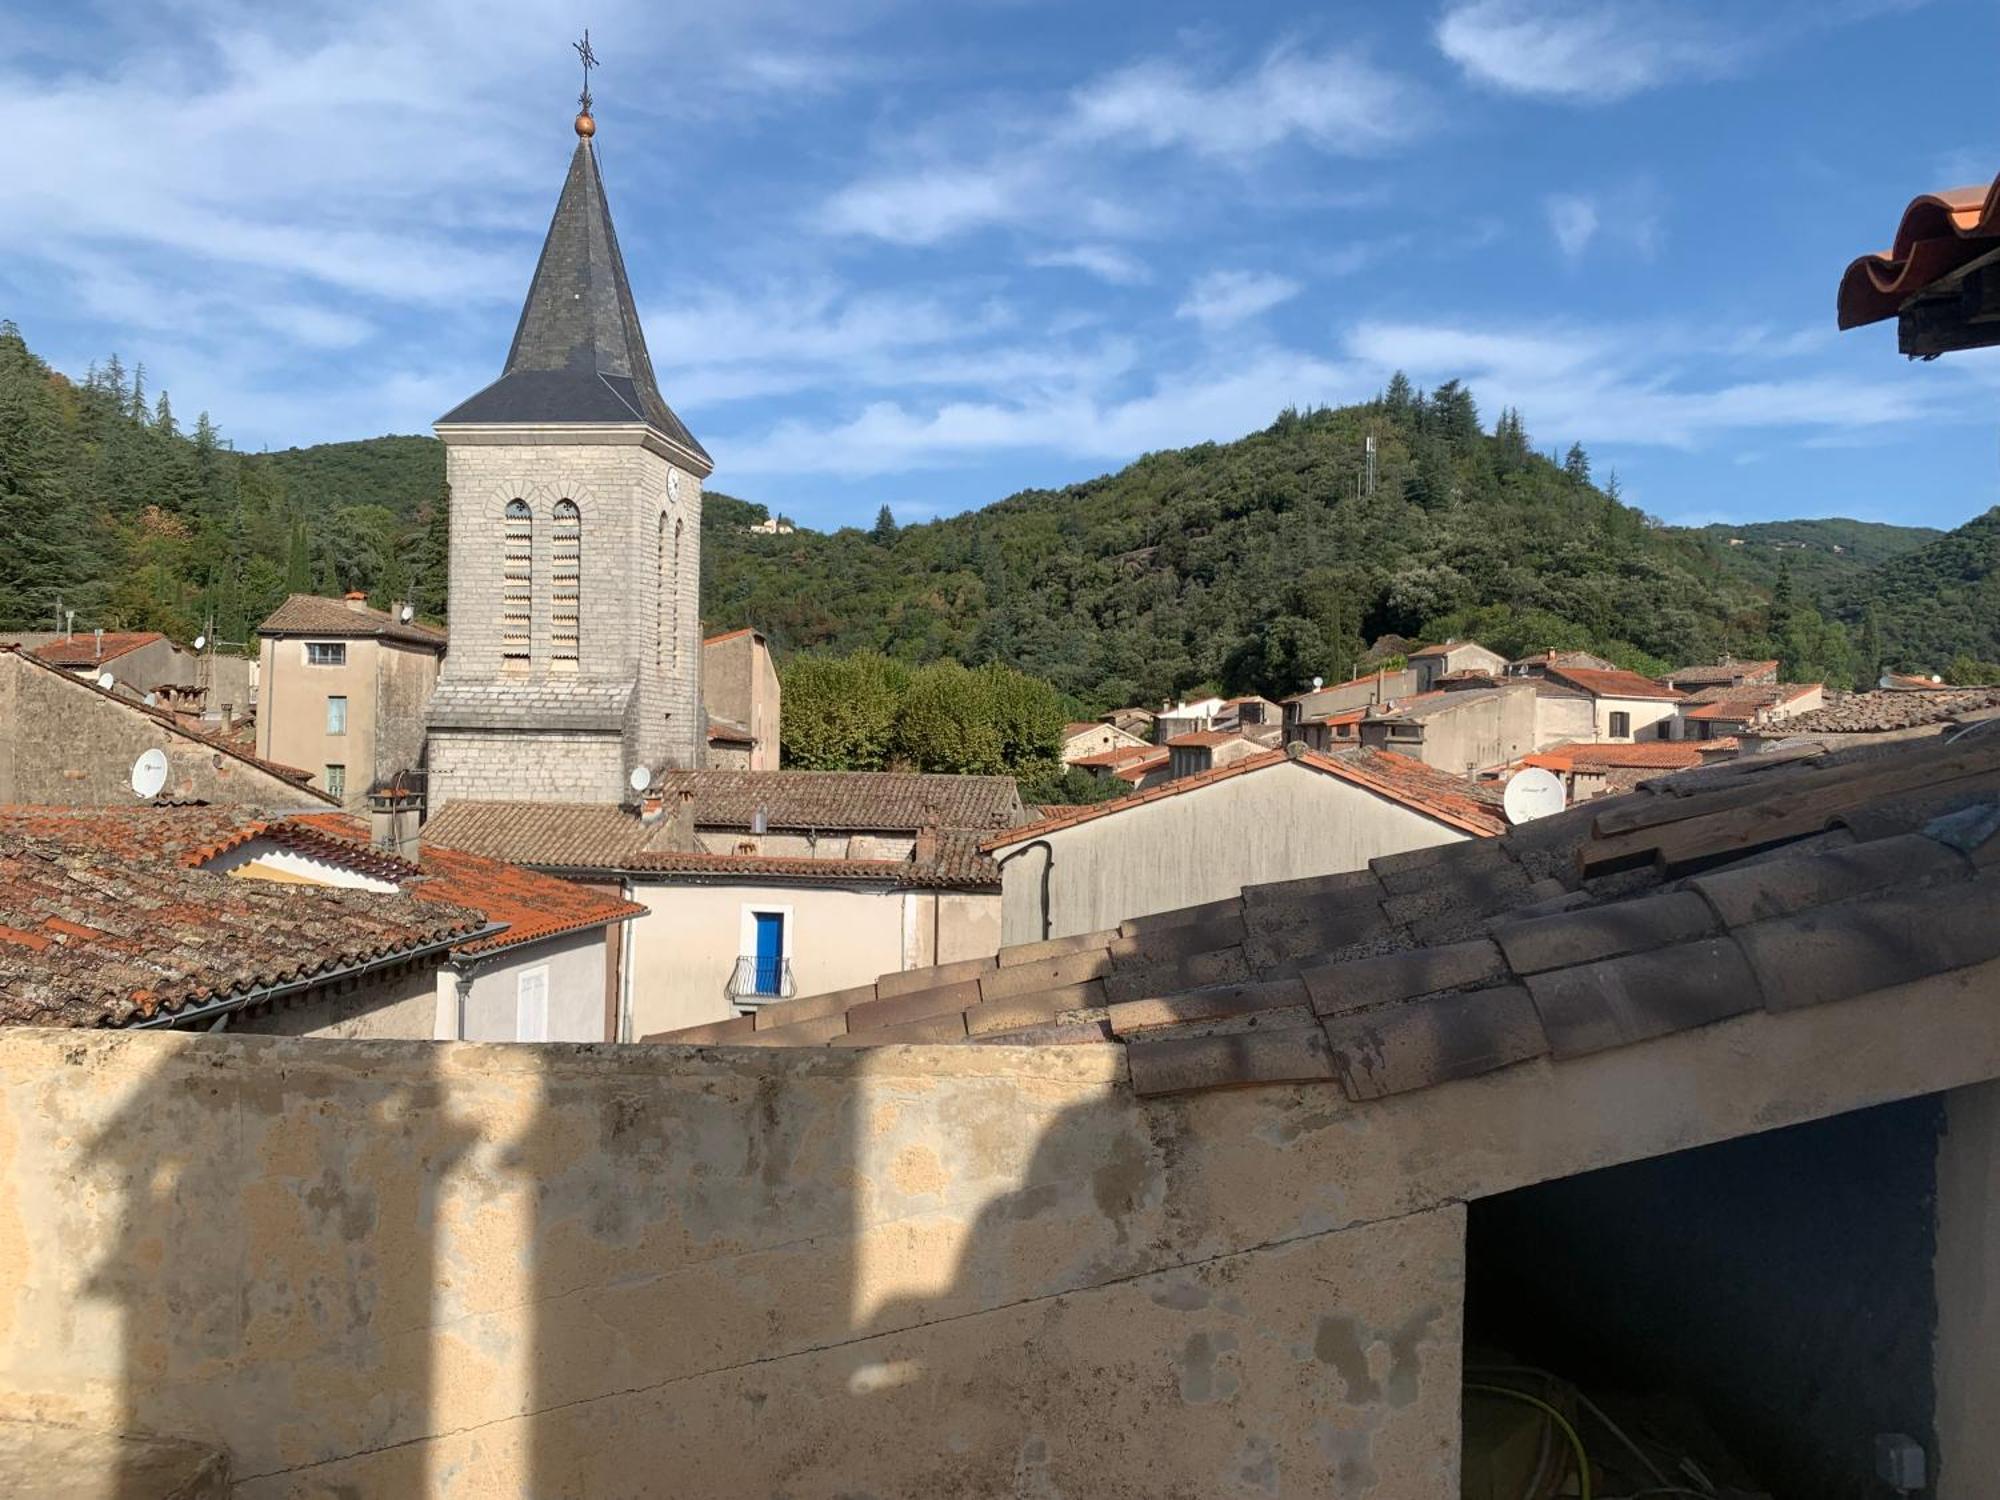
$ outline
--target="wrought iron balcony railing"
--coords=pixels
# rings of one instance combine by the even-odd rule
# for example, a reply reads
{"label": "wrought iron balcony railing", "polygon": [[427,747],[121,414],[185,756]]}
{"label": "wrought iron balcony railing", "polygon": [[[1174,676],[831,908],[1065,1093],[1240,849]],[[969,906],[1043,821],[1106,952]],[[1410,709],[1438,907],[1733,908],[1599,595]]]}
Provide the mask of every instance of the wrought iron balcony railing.
{"label": "wrought iron balcony railing", "polygon": [[737,959],[727,987],[727,994],[730,999],[774,1000],[792,998],[797,991],[789,958],[746,955]]}

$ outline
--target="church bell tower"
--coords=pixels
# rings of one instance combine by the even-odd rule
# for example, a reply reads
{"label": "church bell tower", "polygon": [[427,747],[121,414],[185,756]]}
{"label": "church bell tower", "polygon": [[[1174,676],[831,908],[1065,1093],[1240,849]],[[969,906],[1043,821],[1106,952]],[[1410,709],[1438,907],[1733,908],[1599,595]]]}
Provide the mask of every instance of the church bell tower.
{"label": "church bell tower", "polygon": [[450,487],[449,649],[429,712],[430,807],[460,799],[601,802],[630,801],[636,773],[701,765],[704,755],[699,597],[702,487],[713,463],[658,390],[600,177],[586,82],[572,159],[501,376],[438,420]]}

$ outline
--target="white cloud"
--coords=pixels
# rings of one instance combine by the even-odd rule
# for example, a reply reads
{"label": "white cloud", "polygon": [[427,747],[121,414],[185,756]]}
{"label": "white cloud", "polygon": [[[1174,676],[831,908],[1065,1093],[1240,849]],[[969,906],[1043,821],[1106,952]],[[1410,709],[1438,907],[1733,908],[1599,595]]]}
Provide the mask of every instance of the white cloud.
{"label": "white cloud", "polygon": [[[908,133],[926,143],[918,152],[899,148],[889,163],[834,190],[816,218],[824,230],[908,245],[935,245],[993,225],[1039,226],[1100,236],[1130,236],[1153,223],[1156,215],[1131,189],[1130,164],[1133,157],[1173,152],[1240,173],[1265,153],[1290,144],[1333,155],[1370,156],[1429,130],[1434,116],[1418,85],[1348,49],[1309,53],[1283,47],[1234,75],[1199,72],[1180,61],[1150,59],[1106,74],[1075,89],[1055,108],[1020,101],[1010,110],[983,109],[972,121],[937,121]],[[936,140],[962,137],[957,152],[940,153]]]}
{"label": "white cloud", "polygon": [[1677,78],[1709,76],[1733,67],[1742,54],[1744,42],[1697,19],[1685,6],[1671,7],[1642,0],[1462,0],[1448,7],[1435,28],[1436,45],[1473,80],[1508,92],[1593,103],[1620,99]]}
{"label": "white cloud", "polygon": [[[1746,378],[1727,369],[1728,334],[1704,341],[1673,330],[1637,327],[1541,332],[1378,322],[1359,325],[1346,341],[1351,354],[1381,372],[1400,367],[1421,385],[1454,378],[1467,381],[1488,410],[1513,405],[1525,414],[1533,434],[1586,441],[1694,448],[1721,435],[1765,429],[1801,428],[1826,435],[1937,419],[1939,412],[1908,382],[1830,373]],[[1685,358],[1689,373],[1676,369]]]}
{"label": "white cloud", "polygon": [[1431,123],[1412,82],[1376,66],[1355,50],[1333,50],[1316,54],[1280,47],[1251,70],[1231,78],[1201,78],[1177,62],[1152,60],[1114,72],[1073,92],[1071,117],[1058,133],[1069,139],[1157,149],[1181,147],[1206,156],[1243,157],[1295,140],[1333,154],[1369,154],[1406,141]]}
{"label": "white cloud", "polygon": [[1562,254],[1573,260],[1580,257],[1595,236],[1599,226],[1598,209],[1593,199],[1579,194],[1553,194],[1544,199],[1544,206],[1552,233]]}
{"label": "white cloud", "polygon": [[1176,312],[1176,316],[1196,321],[1210,331],[1227,328],[1259,315],[1294,297],[1302,289],[1299,283],[1274,273],[1230,270],[1218,270],[1196,278]]}
{"label": "white cloud", "polygon": [[1114,285],[1138,285],[1151,279],[1151,272],[1143,261],[1126,251],[1104,244],[1084,244],[1066,248],[1029,255],[1028,265],[1040,268],[1066,268],[1084,271]]}

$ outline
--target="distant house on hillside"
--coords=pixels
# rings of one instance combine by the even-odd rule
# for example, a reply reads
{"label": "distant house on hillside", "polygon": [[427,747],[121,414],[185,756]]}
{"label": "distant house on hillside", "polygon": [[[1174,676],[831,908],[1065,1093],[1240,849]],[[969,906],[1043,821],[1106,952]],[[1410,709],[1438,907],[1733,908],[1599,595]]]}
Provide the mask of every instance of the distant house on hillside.
{"label": "distant house on hillside", "polygon": [[1063,762],[1069,765],[1116,750],[1143,751],[1149,744],[1144,737],[1109,723],[1081,721],[1066,724],[1063,734],[1061,757]]}
{"label": "distant house on hillside", "polygon": [[1470,671],[1496,676],[1504,672],[1508,661],[1501,654],[1472,641],[1448,641],[1421,648],[1409,654],[1408,665],[1416,674],[1418,692],[1430,691],[1444,675]]}
{"label": "distant house on hillside", "polygon": [[445,631],[416,623],[404,606],[385,611],[369,608],[364,594],[353,591],[341,599],[303,594],[290,595],[259,627],[262,687],[257,726],[259,755],[308,770],[317,786],[349,808],[365,807],[370,788],[424,764],[425,714],[446,648]]}
{"label": "distant house on hillside", "polygon": [[1637,673],[1615,669],[1609,671],[1568,667],[1549,667],[1542,675],[1550,682],[1586,695],[1592,703],[1592,738],[1600,743],[1665,738],[1663,725],[1671,722],[1684,695]]}
{"label": "distant house on hillside", "polygon": [[1098,717],[1100,722],[1109,724],[1143,741],[1151,743],[1156,714],[1149,710],[1134,706],[1129,706],[1112,710]]}
{"label": "distant house on hillside", "polygon": [[1198,775],[1265,752],[1267,748],[1237,732],[1217,730],[1205,730],[1178,735],[1166,741],[1165,748],[1169,757],[1167,776],[1170,781]]}
{"label": "distant house on hillside", "polygon": [[1724,656],[1713,664],[1678,668],[1670,672],[1662,679],[1668,687],[1690,693],[1718,687],[1727,688],[1773,684],[1777,683],[1780,664],[1777,660],[1739,661]]}
{"label": "distant house on hillside", "polygon": [[1721,684],[1691,693],[1679,706],[1683,738],[1702,741],[1739,736],[1754,725],[1769,726],[1794,716],[1819,710],[1825,701],[1823,684]]}
{"label": "distant house on hillside", "polygon": [[1537,749],[1537,688],[1531,682],[1479,679],[1455,687],[1441,688],[1390,704],[1364,710],[1355,726],[1356,739],[1367,748],[1400,752],[1445,772],[1458,774],[1499,766]]}
{"label": "distant house on hillside", "polygon": [[1332,715],[1343,714],[1352,709],[1409,697],[1418,692],[1419,675],[1415,670],[1404,668],[1373,672],[1336,684],[1325,684],[1296,694],[1283,701],[1284,721],[1288,737],[1297,737],[1300,727]]}
{"label": "distant house on hillside", "polygon": [[1506,669],[1509,676],[1542,676],[1552,667],[1566,667],[1610,671],[1618,670],[1616,664],[1600,656],[1584,651],[1546,650],[1509,662]]}

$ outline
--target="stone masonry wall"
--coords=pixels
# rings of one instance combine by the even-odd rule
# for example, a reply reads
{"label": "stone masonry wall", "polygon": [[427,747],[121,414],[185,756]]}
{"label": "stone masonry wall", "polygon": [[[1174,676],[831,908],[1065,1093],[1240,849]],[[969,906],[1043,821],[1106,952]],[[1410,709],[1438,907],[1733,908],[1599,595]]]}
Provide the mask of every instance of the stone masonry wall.
{"label": "stone masonry wall", "polygon": [[428,811],[433,814],[452,800],[508,800],[615,803],[628,795],[623,749],[617,735],[576,732],[524,733],[432,730],[429,742]]}
{"label": "stone masonry wall", "polygon": [[[635,714],[625,749],[630,764],[699,766],[702,753],[700,614],[701,483],[698,477],[641,444],[639,433],[507,433],[503,442],[454,435],[446,447],[452,511],[450,581],[451,649],[444,668],[445,681],[505,684],[524,680],[502,670],[500,615],[506,506],[516,498],[527,501],[534,515],[531,679],[549,675],[553,508],[564,498],[578,505],[582,521],[579,677],[636,683]],[[678,569],[671,567],[674,525],[681,527]],[[663,519],[669,576],[661,577]]]}

